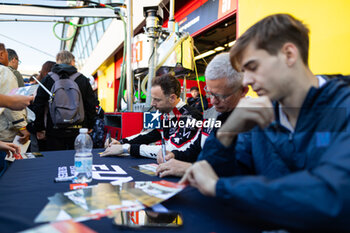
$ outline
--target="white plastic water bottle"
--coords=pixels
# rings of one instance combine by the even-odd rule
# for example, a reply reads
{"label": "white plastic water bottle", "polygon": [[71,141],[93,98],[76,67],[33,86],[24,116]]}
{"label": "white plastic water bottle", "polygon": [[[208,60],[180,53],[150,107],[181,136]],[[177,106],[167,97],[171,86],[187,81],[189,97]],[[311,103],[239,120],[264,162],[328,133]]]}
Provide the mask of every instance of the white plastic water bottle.
{"label": "white plastic water bottle", "polygon": [[87,183],[92,181],[92,149],[93,145],[92,140],[88,133],[87,134],[88,130],[87,128],[81,128],[79,131],[80,134],[76,137],[75,142],[75,163],[74,161],[75,167],[75,176],[73,180],[74,183]]}

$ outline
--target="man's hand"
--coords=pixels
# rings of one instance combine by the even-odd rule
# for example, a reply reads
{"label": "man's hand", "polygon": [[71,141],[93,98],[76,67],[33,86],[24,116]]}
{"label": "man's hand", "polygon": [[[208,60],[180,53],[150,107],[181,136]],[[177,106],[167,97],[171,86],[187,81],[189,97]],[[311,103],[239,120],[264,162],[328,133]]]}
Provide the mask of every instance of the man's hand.
{"label": "man's hand", "polygon": [[46,135],[46,131],[44,130],[42,131],[40,131],[36,133],[37,138],[38,140],[42,140],[45,139]]}
{"label": "man's hand", "polygon": [[34,97],[32,96],[14,95],[11,96],[3,95],[0,97],[3,98],[4,107],[6,107],[12,110],[21,110],[28,106],[34,99]]}
{"label": "man's hand", "polygon": [[[162,150],[159,150],[157,154],[157,160],[158,164],[164,163],[163,159],[163,155]],[[173,158],[175,158],[174,152],[173,154],[171,151],[166,151],[166,153],[165,160],[168,161]]]}
{"label": "man's hand", "polygon": [[159,164],[159,165],[156,170],[157,177],[158,176],[162,178],[168,176],[175,176],[182,177],[185,173],[188,168],[191,167],[192,164],[188,162],[185,162],[181,161],[171,158],[171,159],[164,163]]}
{"label": "man's hand", "polygon": [[19,141],[21,144],[25,144],[29,139],[30,138],[30,134],[28,130],[26,129],[21,130],[19,131],[21,136],[19,139]]}
{"label": "man's hand", "polygon": [[257,125],[262,128],[266,127],[274,121],[274,113],[272,104],[269,98],[264,96],[257,98],[242,98],[235,109],[223,125],[217,132],[217,137],[221,143],[225,146],[229,146],[232,142],[235,137],[240,133],[248,131],[255,127]]}
{"label": "man's hand", "polygon": [[111,145],[107,148],[106,149],[100,156],[100,157],[111,156],[118,156],[122,154],[123,152],[123,146],[120,144],[113,144],[115,145]]}
{"label": "man's hand", "polygon": [[12,154],[19,154],[21,151],[20,152],[20,148],[19,146],[12,143],[8,143],[0,141],[0,150],[4,150],[7,154],[9,157],[11,154],[10,152],[12,152]]}
{"label": "man's hand", "polygon": [[112,145],[120,144],[119,145],[121,144],[118,140],[111,138],[111,142],[109,142],[106,138],[105,142],[104,147],[107,148]]}
{"label": "man's hand", "polygon": [[191,167],[186,170],[185,174],[181,180],[178,182],[181,184],[189,184],[194,187],[195,187],[203,194],[209,196],[216,196],[216,184],[218,180],[218,177],[213,169],[206,160],[197,162]]}

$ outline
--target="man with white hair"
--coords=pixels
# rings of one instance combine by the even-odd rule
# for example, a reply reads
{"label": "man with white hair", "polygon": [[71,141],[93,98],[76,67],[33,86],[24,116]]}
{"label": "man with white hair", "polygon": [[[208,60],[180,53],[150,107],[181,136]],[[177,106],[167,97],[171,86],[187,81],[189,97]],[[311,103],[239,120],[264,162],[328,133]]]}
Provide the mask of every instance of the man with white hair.
{"label": "man with white hair", "polygon": [[[244,97],[248,89],[243,87],[242,82],[242,75],[231,67],[229,53],[221,53],[213,58],[213,59],[208,65],[205,71],[206,85],[206,92],[219,115],[217,119],[223,123],[234,109],[241,98]],[[198,156],[201,151],[206,139],[211,132],[217,129],[208,127],[209,128],[203,128],[201,135],[191,147],[184,151],[172,150],[174,151],[167,151],[165,158],[167,162],[163,161],[161,150],[156,157],[159,164],[160,164],[157,169],[157,175],[163,177],[171,175],[176,176],[181,176],[185,173],[186,169],[192,165],[192,162],[196,161]]]}

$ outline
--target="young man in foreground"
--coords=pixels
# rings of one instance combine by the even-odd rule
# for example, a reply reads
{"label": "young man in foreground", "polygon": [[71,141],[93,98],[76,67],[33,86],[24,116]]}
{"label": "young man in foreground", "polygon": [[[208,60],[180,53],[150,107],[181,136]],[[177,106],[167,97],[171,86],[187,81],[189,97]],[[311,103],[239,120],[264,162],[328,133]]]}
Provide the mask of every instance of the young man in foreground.
{"label": "young man in foreground", "polygon": [[348,218],[350,211],[350,157],[349,146],[350,142],[349,123],[350,89],[344,82],[337,80],[327,80],[313,75],[308,66],[309,30],[298,20],[287,14],[278,14],[264,18],[246,31],[238,40],[230,52],[232,65],[244,72],[243,85],[251,85],[260,98],[242,99],[236,108],[216,135],[212,135],[199,157],[199,161],[186,171],[181,183],[189,183],[205,195],[215,196],[228,202],[236,209],[244,210],[259,218],[288,227],[306,230],[349,230]]}

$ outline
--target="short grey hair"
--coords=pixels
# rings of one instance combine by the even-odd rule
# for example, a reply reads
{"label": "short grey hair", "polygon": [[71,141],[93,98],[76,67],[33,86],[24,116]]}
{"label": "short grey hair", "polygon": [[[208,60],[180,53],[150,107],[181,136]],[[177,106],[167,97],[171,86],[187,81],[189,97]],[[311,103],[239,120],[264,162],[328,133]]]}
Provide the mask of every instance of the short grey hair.
{"label": "short grey hair", "polygon": [[65,64],[70,65],[73,60],[75,60],[75,59],[74,55],[71,52],[64,50],[60,51],[56,56],[56,63],[59,64]]}
{"label": "short grey hair", "polygon": [[225,78],[228,80],[229,85],[233,86],[238,85],[242,85],[242,81],[243,77],[242,73],[237,72],[232,66],[230,60],[230,56],[228,52],[224,52],[217,55],[213,58],[207,66],[205,72],[205,76],[206,80],[215,80]]}

